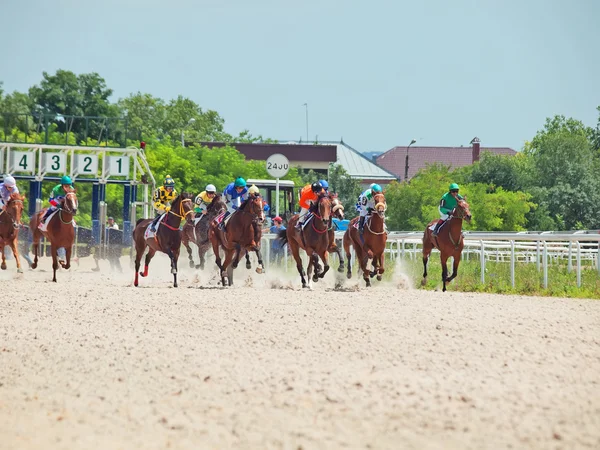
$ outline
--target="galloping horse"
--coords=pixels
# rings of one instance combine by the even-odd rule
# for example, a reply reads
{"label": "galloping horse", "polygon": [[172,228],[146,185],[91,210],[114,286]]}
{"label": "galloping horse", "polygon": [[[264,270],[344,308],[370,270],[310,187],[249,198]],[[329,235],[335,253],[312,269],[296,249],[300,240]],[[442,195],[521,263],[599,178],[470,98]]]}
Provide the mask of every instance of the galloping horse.
{"label": "galloping horse", "polygon": [[[258,261],[258,265],[256,269],[256,273],[262,273],[264,266],[262,258],[261,248],[262,238],[262,227],[264,226],[265,218],[264,208],[262,214],[253,221],[254,235],[254,239],[256,243],[256,247],[255,252],[257,256]],[[248,251],[242,250],[245,254],[246,264],[246,269],[251,269],[251,263]],[[263,205],[264,207],[264,200]]]}
{"label": "galloping horse", "polygon": [[11,194],[4,211],[0,211],[0,253],[2,253],[2,258],[1,269],[5,271],[7,267],[5,258],[4,247],[9,245],[15,258],[17,267],[17,272],[21,273],[20,257],[17,249],[18,236],[22,213],[24,205],[23,202],[25,197],[17,193]]}
{"label": "galloping horse", "polygon": [[[340,265],[338,269],[340,273],[344,271],[345,261],[344,262],[343,251],[337,245],[335,241],[335,227],[332,220],[332,224],[329,229],[329,241],[330,245],[328,251],[330,253],[336,252],[338,256],[340,261]],[[332,216],[337,219],[344,220],[344,208],[337,194],[331,193],[329,196],[331,202],[332,210]]]}
{"label": "galloping horse", "polygon": [[[328,254],[328,250],[330,246],[329,237],[329,225],[331,218],[331,201],[326,195],[319,198],[316,207],[311,208],[313,211],[313,217],[310,222],[301,230],[296,229],[296,225],[299,216],[295,215],[289,220],[287,229],[279,231],[279,238],[284,245],[288,242],[297,265],[297,269],[300,274],[303,288],[310,287],[305,278],[306,274],[303,268],[299,250],[300,248],[304,249],[307,254],[309,259],[309,263],[307,268],[309,284],[312,276],[312,281],[316,282],[326,274],[329,269]],[[319,255],[324,264],[324,270],[320,273],[318,260]],[[314,276],[312,274],[313,266],[315,271]]]}
{"label": "galloping horse", "polygon": [[34,270],[37,266],[40,240],[45,237],[49,240],[51,247],[51,252],[53,263],[53,282],[56,282],[56,272],[60,264],[65,269],[70,269],[70,260],[75,237],[75,224],[73,219],[77,212],[78,206],[78,200],[74,188],[67,188],[66,194],[58,210],[50,219],[47,225],[46,231],[41,231],[38,226],[42,217],[47,209],[43,209],[31,217],[29,225],[33,240],[34,263],[30,266]]}
{"label": "galloping horse", "polygon": [[[367,287],[371,286],[370,278],[377,276],[377,280],[381,281],[384,270],[384,256],[387,239],[387,235],[384,224],[385,218],[385,212],[387,208],[385,198],[382,193],[377,193],[374,197],[375,209],[368,220],[366,221],[362,239],[359,230],[354,226],[359,219],[358,217],[352,219],[343,237],[343,243],[348,263],[347,274],[347,278],[350,279],[352,275],[352,269],[350,249],[350,244],[355,248],[356,256],[362,271],[364,280]],[[367,264],[369,259],[372,259],[372,271],[368,271]]]}
{"label": "galloping horse", "polygon": [[[186,247],[188,254],[190,268],[194,268],[203,270],[205,263],[205,255],[210,247],[210,242],[208,238],[208,233],[211,221],[226,210],[226,206],[222,199],[221,195],[216,194],[212,201],[207,207],[206,214],[195,220],[195,225],[187,221],[183,228],[182,244]],[[198,248],[199,261],[199,265],[194,264],[190,242],[195,243]]]}
{"label": "galloping horse", "polygon": [[[259,248],[255,240],[255,230],[253,222],[263,216],[263,203],[260,196],[254,196],[245,201],[231,217],[224,231],[215,220],[212,220],[209,231],[209,238],[212,244],[216,260],[216,263],[220,270],[222,285],[224,286],[233,284],[232,270],[229,270],[230,263],[233,270],[238,266],[242,251],[258,251]],[[225,259],[222,263],[219,251],[220,247],[224,250],[225,255]],[[259,257],[259,263],[263,259]]]}
{"label": "galloping horse", "polygon": [[[180,251],[182,234],[180,229],[181,221],[185,220],[189,222],[193,221],[193,204],[190,193],[183,192],[172,201],[171,208],[165,215],[157,229],[156,233],[153,237],[145,238],[145,234],[146,230],[151,223],[153,219],[139,219],[136,224],[133,234],[133,239],[135,243],[136,254],[135,263],[135,275],[134,286],[138,287],[138,274],[145,278],[148,274],[149,264],[157,250],[167,254],[171,261],[171,272],[174,278],[174,287],[178,287],[177,280],[177,263]],[[149,252],[146,254],[144,272],[139,272],[141,258],[147,246]]]}
{"label": "galloping horse", "polygon": [[[446,291],[446,285],[457,276],[458,267],[461,259],[461,255],[464,245],[464,241],[462,233],[462,227],[463,219],[470,223],[471,215],[468,204],[465,199],[459,199],[456,207],[450,214],[446,222],[439,231],[437,238],[429,228],[438,222],[437,220],[431,221],[425,230],[423,238],[423,262],[424,268],[423,279],[421,285],[425,285],[427,281],[427,265],[430,253],[434,247],[440,251],[442,270],[443,293]],[[453,258],[453,274],[448,278],[447,261],[451,255]]]}

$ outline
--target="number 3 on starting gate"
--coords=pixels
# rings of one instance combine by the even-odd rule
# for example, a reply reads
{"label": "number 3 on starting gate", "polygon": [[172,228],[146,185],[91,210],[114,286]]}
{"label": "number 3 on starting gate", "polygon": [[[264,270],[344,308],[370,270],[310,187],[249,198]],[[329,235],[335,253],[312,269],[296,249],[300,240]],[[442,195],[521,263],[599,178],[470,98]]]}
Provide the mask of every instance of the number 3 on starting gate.
{"label": "number 3 on starting gate", "polygon": [[129,176],[130,157],[128,156],[109,156],[109,176]]}
{"label": "number 3 on starting gate", "polygon": [[45,172],[50,173],[66,173],[66,153],[44,153],[44,168]]}

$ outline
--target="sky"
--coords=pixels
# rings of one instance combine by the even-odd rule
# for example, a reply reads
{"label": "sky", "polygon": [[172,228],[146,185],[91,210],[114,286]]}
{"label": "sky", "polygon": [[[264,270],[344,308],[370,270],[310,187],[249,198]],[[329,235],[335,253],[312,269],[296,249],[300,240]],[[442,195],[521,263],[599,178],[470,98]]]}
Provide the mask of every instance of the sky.
{"label": "sky", "polygon": [[105,0],[98,2],[75,0],[0,0],[3,34],[0,75],[5,91],[25,91],[41,81],[43,71],[70,70],[78,74],[97,71],[114,91],[113,102],[139,90],[167,100],[181,95],[192,99],[204,109],[216,110],[225,120],[225,130],[234,135],[247,128],[254,135],[283,141],[306,139],[308,110],[308,139],[343,141],[357,150],[383,152],[417,139],[415,146],[466,146],[477,135],[483,145],[520,148],[544,126],[545,119],[558,113],[596,127],[598,118],[600,67],[600,0],[438,0],[418,1],[248,0]]}

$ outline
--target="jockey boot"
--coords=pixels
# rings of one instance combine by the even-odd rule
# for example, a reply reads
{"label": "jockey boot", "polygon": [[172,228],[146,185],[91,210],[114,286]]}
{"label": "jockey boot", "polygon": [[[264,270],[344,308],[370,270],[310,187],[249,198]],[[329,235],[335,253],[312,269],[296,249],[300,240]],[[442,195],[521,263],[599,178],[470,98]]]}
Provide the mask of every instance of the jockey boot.
{"label": "jockey boot", "polygon": [[364,232],[364,228],[366,219],[366,216],[360,216],[359,223],[359,232],[361,236],[362,236]]}
{"label": "jockey boot", "polygon": [[446,221],[438,221],[438,222],[435,227],[432,235],[437,237],[441,227],[445,222]]}
{"label": "jockey boot", "polygon": [[226,212],[221,221],[219,225],[219,229],[224,231],[225,229],[225,224],[226,220],[231,214],[231,212],[227,211]]}
{"label": "jockey boot", "polygon": [[157,216],[156,216],[152,222],[151,221],[150,228],[151,232],[156,233],[156,229],[157,223],[161,216],[159,215]]}

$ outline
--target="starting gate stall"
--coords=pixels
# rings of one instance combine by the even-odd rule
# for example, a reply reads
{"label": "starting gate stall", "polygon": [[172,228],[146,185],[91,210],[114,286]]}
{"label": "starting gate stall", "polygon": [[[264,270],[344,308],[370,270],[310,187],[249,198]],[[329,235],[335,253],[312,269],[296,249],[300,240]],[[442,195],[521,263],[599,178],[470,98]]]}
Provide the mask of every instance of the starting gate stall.
{"label": "starting gate stall", "polygon": [[[150,186],[154,191],[155,181],[145,157],[145,143],[141,142],[139,148],[133,146],[121,148],[10,143],[0,143],[0,174],[11,174],[16,180],[29,180],[29,216],[33,215],[42,208],[42,181],[49,181],[58,183],[63,175],[69,175],[74,183],[92,183],[92,227],[87,233],[82,229],[83,234],[87,234],[87,240],[91,237],[90,245],[101,246],[109,245],[105,230],[106,212],[106,184],[114,184],[123,185],[123,214],[122,245],[127,246],[131,245],[133,228],[135,224],[137,214],[136,207],[142,207],[142,216],[148,218],[150,201]],[[142,200],[138,201],[138,188],[142,186],[141,196]],[[81,235],[79,228],[75,239]]]}

